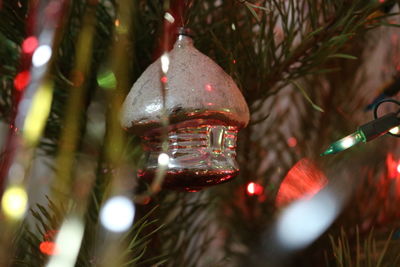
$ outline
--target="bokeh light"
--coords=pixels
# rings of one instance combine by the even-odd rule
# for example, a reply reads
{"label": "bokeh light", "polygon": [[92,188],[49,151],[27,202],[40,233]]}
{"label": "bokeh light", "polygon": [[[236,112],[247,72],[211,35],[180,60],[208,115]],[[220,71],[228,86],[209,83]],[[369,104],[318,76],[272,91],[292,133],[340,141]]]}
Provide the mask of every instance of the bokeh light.
{"label": "bokeh light", "polygon": [[129,229],[132,225],[135,213],[135,206],[129,198],[122,196],[116,196],[111,198],[105,203],[100,212],[100,219],[103,226],[108,230],[114,232],[123,232]]}
{"label": "bokeh light", "polygon": [[264,191],[264,187],[256,183],[252,182],[249,182],[246,188],[247,190],[247,194],[251,196],[256,195],[262,195]]}
{"label": "bokeh light", "polygon": [[164,153],[160,153],[158,157],[158,164],[162,166],[167,166],[169,164],[170,158],[168,154]]}
{"label": "bokeh light", "polygon": [[14,79],[14,85],[16,90],[21,91],[29,84],[30,80],[30,72],[28,71],[23,71],[19,73],[18,73]]}
{"label": "bokeh light", "polygon": [[339,209],[339,205],[333,194],[329,191],[325,191],[310,199],[305,199],[297,201],[286,208],[282,213],[278,219],[276,234],[278,240],[283,247],[288,250],[296,250],[307,246],[320,236],[331,224],[337,216]]}
{"label": "bokeh light", "polygon": [[23,52],[29,54],[34,52],[38,45],[38,41],[36,37],[34,36],[30,36],[24,40],[22,44],[22,48]]}
{"label": "bokeh light", "polygon": [[167,53],[164,53],[161,57],[161,66],[163,73],[167,73],[167,70],[168,72],[170,62],[169,57]]}
{"label": "bokeh light", "polygon": [[395,159],[394,155],[392,153],[388,153],[386,156],[386,163],[387,175],[389,179],[396,179],[400,177],[400,160]]}
{"label": "bokeh light", "polygon": [[171,23],[171,24],[175,22],[175,20],[171,13],[167,12],[164,14],[164,19]]}
{"label": "bokeh light", "polygon": [[303,158],[293,165],[281,183],[278,191],[275,203],[277,207],[281,207],[286,205],[296,200],[303,198],[310,198],[321,190],[328,182],[328,180],[324,173],[319,169],[315,162],[307,158]]}
{"label": "bokeh light", "polygon": [[36,143],[40,137],[46,122],[48,115],[50,111],[52,100],[52,83],[45,83],[39,87],[36,93],[33,98],[29,112],[24,123],[23,133],[25,140],[32,144]]}
{"label": "bokeh light", "polygon": [[114,74],[111,70],[109,70],[99,74],[97,77],[97,82],[99,85],[101,87],[105,89],[112,89],[116,87],[117,82],[116,78]]}
{"label": "bokeh light", "polygon": [[17,220],[23,217],[27,209],[28,203],[28,197],[26,191],[22,187],[18,186],[12,186],[8,188],[7,188],[3,195],[1,203],[3,212],[8,218]]}
{"label": "bokeh light", "polygon": [[40,45],[35,51],[32,57],[32,62],[35,67],[39,67],[47,63],[50,59],[52,54],[52,50],[50,46],[48,45]]}
{"label": "bokeh light", "polygon": [[291,137],[287,139],[287,143],[289,147],[293,147],[292,148],[297,146],[297,139],[295,137]]}
{"label": "bokeh light", "polygon": [[44,241],[40,243],[39,248],[42,253],[46,255],[54,255],[56,250],[55,251],[56,245],[54,242],[50,241]]}
{"label": "bokeh light", "polygon": [[161,81],[163,83],[167,83],[168,80],[166,76],[162,76]]}
{"label": "bokeh light", "polygon": [[77,256],[81,246],[84,230],[84,226],[81,220],[74,217],[70,217],[65,220],[61,227],[56,239],[55,246],[56,250],[50,259],[46,267],[71,267],[75,266]]}

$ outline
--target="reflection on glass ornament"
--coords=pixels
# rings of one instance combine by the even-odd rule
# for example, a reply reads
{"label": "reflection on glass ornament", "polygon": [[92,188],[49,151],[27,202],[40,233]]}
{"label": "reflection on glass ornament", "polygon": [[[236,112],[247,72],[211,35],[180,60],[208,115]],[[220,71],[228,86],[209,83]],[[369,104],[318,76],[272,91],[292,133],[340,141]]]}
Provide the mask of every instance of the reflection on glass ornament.
{"label": "reflection on glass ornament", "polygon": [[[141,178],[152,181],[159,167],[159,156],[162,152],[163,129],[161,125],[163,114],[163,102],[162,93],[164,84],[166,93],[165,102],[165,110],[169,118],[167,141],[168,147],[166,151],[169,158],[166,169],[163,187],[174,189],[182,189],[188,191],[197,191],[205,187],[225,182],[237,175],[240,170],[236,161],[236,142],[238,130],[246,126],[249,120],[249,111],[243,96],[231,77],[211,59],[200,52],[194,47],[192,39],[183,32],[179,35],[174,47],[168,54],[169,64],[165,76],[161,64],[161,58],[149,66],[136,82],[126,98],[122,108],[121,121],[122,126],[129,131],[141,136],[146,158],[146,164],[138,173]],[[160,81],[161,77],[166,77],[165,81]]]}

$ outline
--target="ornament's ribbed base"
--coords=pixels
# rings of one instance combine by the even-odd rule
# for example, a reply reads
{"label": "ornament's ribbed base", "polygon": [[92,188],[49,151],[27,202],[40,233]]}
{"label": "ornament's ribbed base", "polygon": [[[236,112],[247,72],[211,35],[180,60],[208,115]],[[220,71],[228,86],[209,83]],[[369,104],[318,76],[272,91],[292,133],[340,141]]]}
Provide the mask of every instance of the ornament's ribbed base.
{"label": "ornament's ribbed base", "polygon": [[[162,187],[166,189],[181,190],[189,192],[196,192],[210,186],[220,184],[228,181],[237,176],[239,172],[238,170],[234,170],[228,171],[227,170],[221,171],[195,170],[180,170],[178,171],[167,171],[164,178]],[[145,180],[151,183],[155,176],[155,170],[139,170],[138,175],[140,178]]]}

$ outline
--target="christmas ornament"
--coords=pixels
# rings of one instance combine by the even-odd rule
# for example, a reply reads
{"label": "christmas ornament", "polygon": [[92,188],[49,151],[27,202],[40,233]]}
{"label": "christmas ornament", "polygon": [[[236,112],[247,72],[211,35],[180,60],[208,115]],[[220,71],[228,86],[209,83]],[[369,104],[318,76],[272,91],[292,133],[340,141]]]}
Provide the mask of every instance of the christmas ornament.
{"label": "christmas ornament", "polygon": [[[125,100],[122,109],[121,123],[124,128],[141,136],[147,164],[137,173],[141,178],[152,181],[161,163],[166,169],[163,186],[167,188],[196,191],[205,187],[225,182],[237,175],[239,170],[236,160],[236,142],[238,130],[246,126],[249,120],[249,111],[243,96],[231,77],[227,74],[216,63],[196,49],[191,38],[186,31],[181,31],[173,49],[148,67],[135,83]],[[163,151],[162,146],[163,126],[162,128],[163,110],[169,116],[168,132],[166,135],[168,147]],[[169,62],[168,71],[161,64],[163,60]],[[165,97],[163,101],[163,86],[165,86]]]}

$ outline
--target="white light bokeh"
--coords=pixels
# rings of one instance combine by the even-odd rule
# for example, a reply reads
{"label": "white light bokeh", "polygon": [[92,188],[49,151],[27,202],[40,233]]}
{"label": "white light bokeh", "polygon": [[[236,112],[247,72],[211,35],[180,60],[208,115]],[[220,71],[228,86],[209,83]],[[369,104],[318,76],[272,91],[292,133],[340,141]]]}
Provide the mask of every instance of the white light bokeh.
{"label": "white light bokeh", "polygon": [[56,243],[55,247],[57,253],[52,256],[46,267],[71,267],[75,266],[76,260],[80,249],[84,231],[84,227],[82,221],[77,218],[70,218],[65,220],[56,238]]}
{"label": "white light bokeh", "polygon": [[162,166],[167,166],[169,164],[170,158],[168,154],[164,153],[160,153],[158,157],[158,164]]}
{"label": "white light bokeh", "polygon": [[163,73],[167,73],[167,72],[169,68],[169,62],[170,64],[168,53],[164,53],[161,57],[161,66]]}
{"label": "white light bokeh", "polygon": [[114,232],[122,232],[128,230],[132,225],[135,213],[135,206],[129,198],[122,196],[117,196],[111,198],[105,203],[100,212],[100,219],[103,226],[108,230]]}
{"label": "white light bokeh", "polygon": [[47,63],[50,59],[52,54],[52,50],[50,46],[48,45],[40,45],[35,51],[32,57],[32,62],[35,67],[39,67]]}
{"label": "white light bokeh", "polygon": [[175,20],[173,16],[168,12],[167,11],[164,15],[164,20],[165,18],[168,22],[173,23],[175,22]]}
{"label": "white light bokeh", "polygon": [[295,202],[284,210],[278,220],[276,233],[278,241],[280,242],[282,246],[289,250],[293,250],[300,249],[309,245],[315,240],[331,225],[339,211],[339,204],[331,192],[325,191],[310,199],[305,199]]}
{"label": "white light bokeh", "polygon": [[12,186],[8,188],[5,191],[1,200],[1,205],[3,213],[9,218],[12,219],[17,220],[22,218],[25,214],[27,209],[28,203],[28,197],[26,192],[25,189],[19,186]]}

